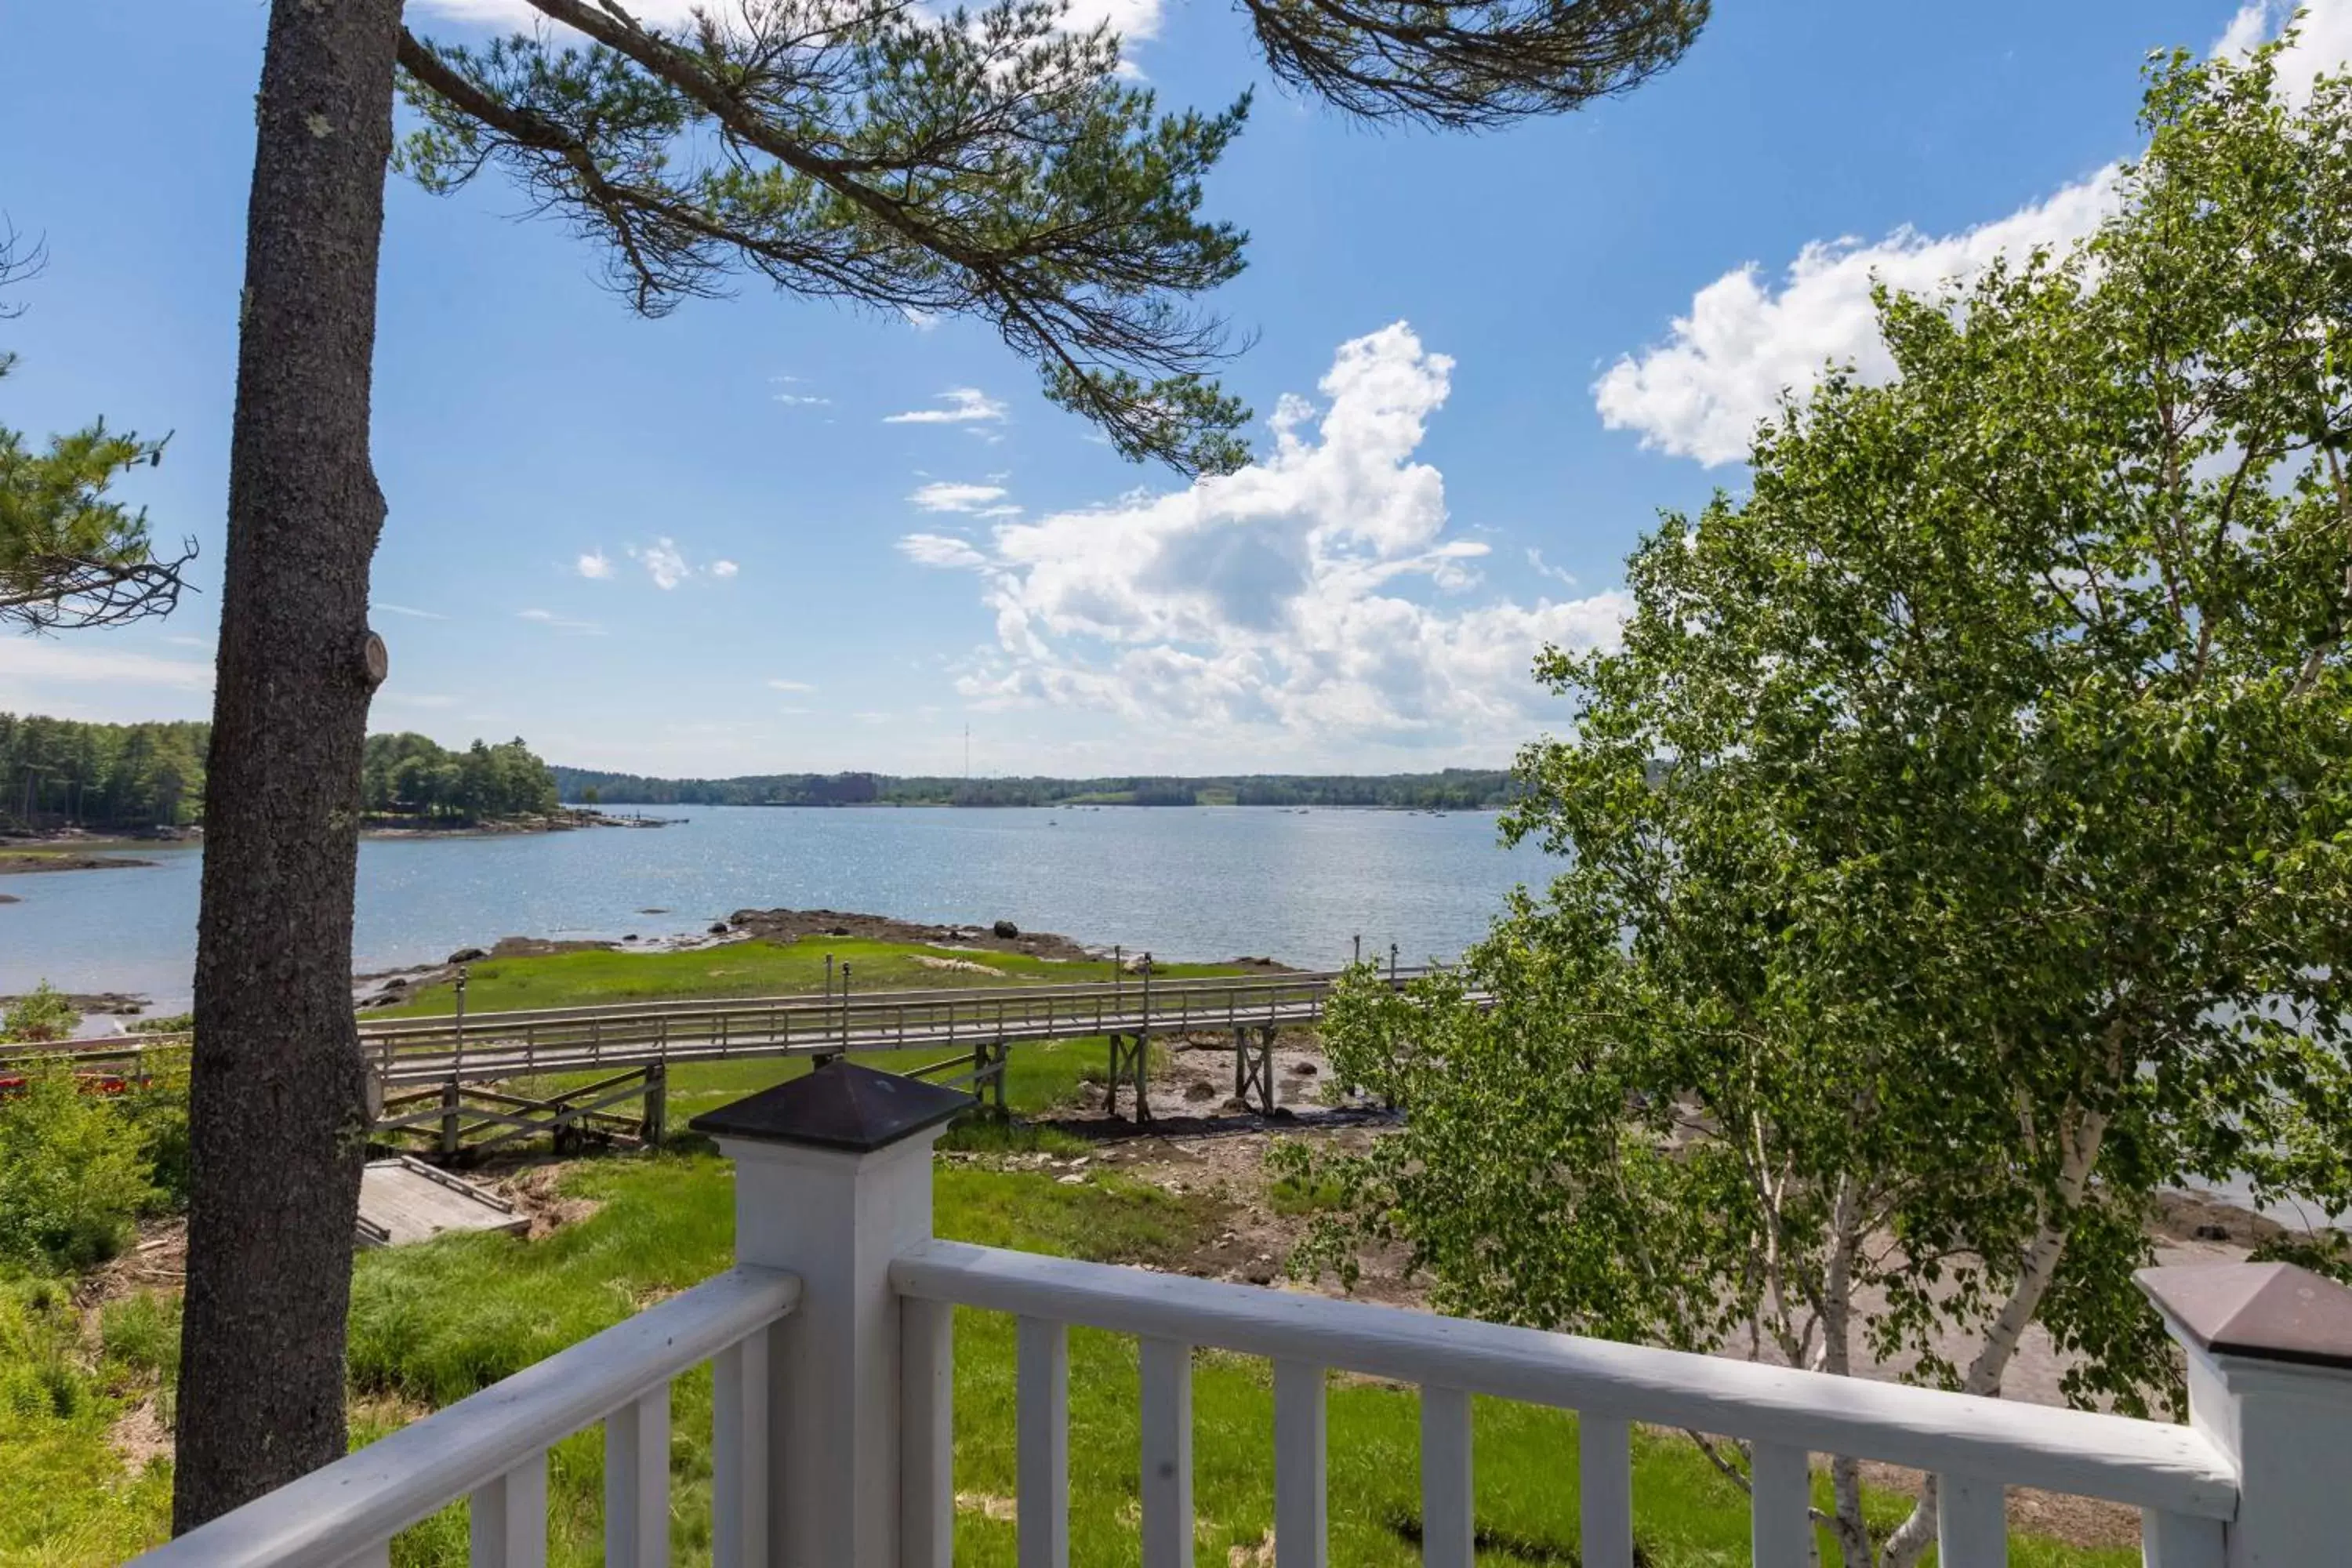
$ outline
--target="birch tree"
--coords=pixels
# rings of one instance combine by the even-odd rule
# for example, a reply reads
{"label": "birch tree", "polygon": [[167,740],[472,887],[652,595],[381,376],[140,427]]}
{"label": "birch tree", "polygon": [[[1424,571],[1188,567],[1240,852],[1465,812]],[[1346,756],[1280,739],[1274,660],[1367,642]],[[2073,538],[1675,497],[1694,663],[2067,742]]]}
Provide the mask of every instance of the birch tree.
{"label": "birch tree", "polygon": [[[1240,464],[1244,409],[1213,379],[1230,344],[1196,299],[1239,271],[1245,237],[1202,215],[1206,178],[1244,121],[1246,99],[1218,110],[1169,112],[1120,73],[1119,41],[1107,28],[1072,29],[1060,5],[1017,0],[947,12],[899,0],[733,0],[677,27],[643,22],[623,0],[528,0],[543,26],[478,48],[433,40],[404,26],[402,0],[275,0],[269,12],[248,219],[195,994],[192,1210],[174,1484],[174,1528],[184,1531],[341,1455],[344,1444],[342,1342],[365,1112],[365,1078],[348,994],[364,716],[383,666],[365,627],[370,562],[388,510],[370,461],[370,394],[384,180],[395,159],[394,83],[415,116],[396,165],[436,192],[494,173],[598,249],[627,308],[652,316],[753,278],[792,297],[981,321],[1040,372],[1046,395],[1095,425],[1121,453],[1195,473]],[[1707,0],[1244,0],[1265,60],[1277,75],[1359,115],[1442,126],[1494,124],[1628,89],[1676,60],[1705,22]]]}
{"label": "birch tree", "polygon": [[[1546,654],[1539,674],[1575,705],[1574,738],[1537,742],[1519,760],[1529,795],[1506,825],[1568,862],[1546,895],[1519,897],[1461,971],[1400,998],[1360,985],[1334,1005],[1328,1035],[1338,1072],[1404,1105],[1403,1129],[1337,1168],[1349,1204],[1302,1258],[1339,1270],[1366,1234],[1403,1240],[1449,1310],[1998,1395],[2032,1328],[2067,1357],[2066,1397],[2135,1412],[2179,1406],[2179,1377],[2159,1324],[2131,1286],[2159,1190],[2231,1181],[2320,1215],[2352,1206],[2352,1026],[2346,1016],[2352,851],[2352,85],[2326,79],[2302,110],[2277,100],[2270,51],[2242,64],[2166,57],[2149,68],[2146,155],[2122,175],[2118,213],[2082,247],[1998,267],[1946,298],[1879,297],[1895,380],[1877,386],[1838,374],[1757,435],[1750,493],[1664,520],[1629,563],[1635,610],[1615,651]],[[1906,1568],[1933,1544],[1933,1492],[1885,1539],[1865,1528],[1857,1466],[1840,1458],[1822,1523],[1850,1568]],[[2340,1268],[2331,1234],[2293,1234],[2275,1249]],[[1722,1468],[1745,1479],[1737,1446],[1698,1437]]]}

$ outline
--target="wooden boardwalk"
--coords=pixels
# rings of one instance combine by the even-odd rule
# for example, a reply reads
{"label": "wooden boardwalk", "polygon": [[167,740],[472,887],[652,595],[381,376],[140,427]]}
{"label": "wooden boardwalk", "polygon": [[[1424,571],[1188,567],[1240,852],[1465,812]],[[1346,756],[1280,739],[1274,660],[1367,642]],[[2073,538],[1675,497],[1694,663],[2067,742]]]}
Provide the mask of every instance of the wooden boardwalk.
{"label": "wooden boardwalk", "polygon": [[[911,1074],[972,1089],[1003,1108],[1006,1054],[1016,1045],[1096,1037],[1110,1041],[1109,1110],[1128,1088],[1139,1121],[1150,1117],[1144,1086],[1149,1040],[1165,1036],[1230,1036],[1234,1055],[1234,1096],[1269,1114],[1276,1109],[1272,1048],[1278,1030],[1319,1023],[1340,973],[1333,972],[1160,980],[1146,974],[1102,982],[646,1003],[362,1021],[377,1142],[453,1158],[488,1152],[530,1137],[551,1136],[561,1151],[593,1142],[658,1142],[664,1134],[668,1069],[675,1065],[751,1058],[831,1058],[851,1052],[937,1052]],[[76,1045],[65,1054],[83,1071],[100,1067],[143,1079],[147,1053],[185,1048],[185,1036],[136,1036]],[[1391,967],[1382,978],[1400,986],[1427,971]],[[576,1080],[551,1089],[548,1078]]]}
{"label": "wooden boardwalk", "polygon": [[[1336,972],[1166,980],[1140,976],[1108,982],[617,1005],[366,1022],[361,1035],[380,1098],[379,1133],[427,1135],[443,1156],[488,1151],[530,1136],[552,1134],[560,1149],[587,1142],[658,1142],[663,1133],[667,1071],[676,1065],[747,1058],[831,1058],[851,1052],[940,1052],[911,1074],[975,1089],[1003,1108],[1004,1061],[1015,1045],[1101,1036],[1110,1042],[1109,1110],[1128,1088],[1139,1120],[1150,1117],[1144,1086],[1149,1040],[1161,1036],[1227,1035],[1234,1041],[1235,1096],[1268,1114],[1276,1108],[1272,1047],[1279,1029],[1318,1023],[1339,976]],[[595,1080],[552,1095],[515,1093],[516,1079],[591,1076]],[[1424,971],[1397,968],[1384,978],[1399,986]]]}

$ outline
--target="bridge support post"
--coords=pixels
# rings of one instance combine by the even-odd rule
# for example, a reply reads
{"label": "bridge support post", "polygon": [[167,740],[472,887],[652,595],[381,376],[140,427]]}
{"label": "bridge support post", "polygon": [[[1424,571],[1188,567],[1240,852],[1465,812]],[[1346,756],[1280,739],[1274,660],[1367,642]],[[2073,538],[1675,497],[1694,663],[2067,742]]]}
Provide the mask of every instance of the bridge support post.
{"label": "bridge support post", "polygon": [[1150,1125],[1152,1121],[1148,1087],[1149,1058],[1149,1036],[1140,1033],[1133,1037],[1131,1056],[1134,1076],[1135,1124],[1139,1128]]}
{"label": "bridge support post", "polygon": [[442,1094],[442,1113],[439,1131],[438,1151],[443,1158],[454,1160],[460,1151],[461,1088],[458,1081],[453,1078],[445,1084]]}
{"label": "bridge support post", "polygon": [[647,1067],[646,1073],[640,1140],[647,1148],[659,1148],[666,1141],[667,1115],[667,1062],[656,1062]]}
{"label": "bridge support post", "polygon": [[1122,1038],[1117,1032],[1108,1035],[1108,1058],[1105,1089],[1105,1111],[1107,1116],[1116,1116],[1118,1089],[1123,1069],[1122,1056]]}
{"label": "bridge support post", "polygon": [[1234,1098],[1246,1104],[1246,1089],[1248,1082],[1247,1065],[1247,1034],[1245,1029],[1237,1026],[1234,1032]]}
{"label": "bridge support post", "polygon": [[1274,1064],[1274,1050],[1277,1029],[1273,1026],[1261,1028],[1257,1073],[1264,1113],[1270,1118],[1277,1110]]}

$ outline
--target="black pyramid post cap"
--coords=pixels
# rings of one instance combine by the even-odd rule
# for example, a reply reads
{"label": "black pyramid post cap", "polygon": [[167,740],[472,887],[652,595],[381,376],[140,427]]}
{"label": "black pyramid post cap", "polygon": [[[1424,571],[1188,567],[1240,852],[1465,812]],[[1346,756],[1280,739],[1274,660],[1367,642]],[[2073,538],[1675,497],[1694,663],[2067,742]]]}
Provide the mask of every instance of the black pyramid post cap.
{"label": "black pyramid post cap", "polygon": [[693,1118],[688,1125],[694,1131],[713,1136],[750,1139],[864,1152],[880,1149],[943,1122],[977,1103],[971,1096],[919,1079],[882,1072],[844,1060],[835,1060],[765,1090]]}
{"label": "black pyramid post cap", "polygon": [[2352,1368],[2352,1289],[2296,1265],[2271,1262],[2226,1265],[2180,1265],[2140,1269],[2135,1277],[2144,1292],[2203,1349],[2215,1353],[2333,1368]]}

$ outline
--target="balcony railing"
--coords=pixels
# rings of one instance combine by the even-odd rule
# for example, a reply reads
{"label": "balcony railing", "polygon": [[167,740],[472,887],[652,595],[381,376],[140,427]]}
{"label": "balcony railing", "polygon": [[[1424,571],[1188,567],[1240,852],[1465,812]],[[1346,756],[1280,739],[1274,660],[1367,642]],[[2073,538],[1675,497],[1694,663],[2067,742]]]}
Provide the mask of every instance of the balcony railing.
{"label": "balcony railing", "polygon": [[2352,1562],[2340,1522],[2352,1447],[2352,1291],[2283,1265],[2156,1269],[2142,1278],[2187,1357],[2193,1418],[2185,1426],[2052,1409],[941,1241],[931,1236],[929,1146],[963,1096],[839,1063],[700,1119],[737,1164],[738,1268],[149,1554],[142,1563],[226,1568],[383,1562],[390,1536],[457,1498],[470,1498],[474,1564],[515,1567],[544,1562],[546,1448],[600,1419],[606,1434],[606,1562],[641,1567],[667,1561],[668,1383],[706,1358],[716,1363],[714,1560],[723,1568],[942,1568],[953,1560],[952,1321],[959,1304],[1015,1315],[1017,1528],[1021,1568],[1064,1568],[1069,1558],[1067,1329],[1076,1323],[1139,1338],[1140,1531],[1144,1568],[1192,1564],[1191,1364],[1196,1346],[1267,1358],[1274,1368],[1275,1552],[1279,1568],[1324,1568],[1327,1551],[1326,1373],[1345,1369],[1420,1387],[1423,1563],[1468,1568],[1475,1536],[1472,1395],[1570,1408],[1580,1414],[1581,1561],[1590,1568],[1631,1568],[1637,1518],[1629,1436],[1637,1421],[1739,1438],[1751,1455],[1753,1562],[1767,1568],[1800,1568],[1814,1561],[1809,1469],[1816,1453],[1879,1459],[1935,1474],[1943,1568],[1995,1568],[2008,1560],[2004,1489],[2016,1485],[2103,1499],[2142,1510],[2145,1561],[2156,1568],[2277,1568]]}

